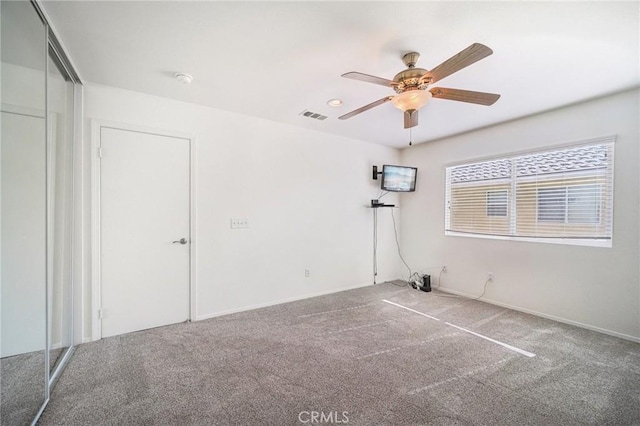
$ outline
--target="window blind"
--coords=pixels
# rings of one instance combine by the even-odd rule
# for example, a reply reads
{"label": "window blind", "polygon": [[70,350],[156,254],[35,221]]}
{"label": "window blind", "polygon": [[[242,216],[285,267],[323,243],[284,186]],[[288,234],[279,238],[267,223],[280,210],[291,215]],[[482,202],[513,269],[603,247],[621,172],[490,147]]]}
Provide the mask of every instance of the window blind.
{"label": "window blind", "polygon": [[477,162],[446,167],[446,180],[445,233],[449,235],[467,235],[516,239],[529,239],[590,245],[588,241],[605,241],[609,247],[612,236],[614,151],[615,137],[609,137],[574,146],[527,153]]}

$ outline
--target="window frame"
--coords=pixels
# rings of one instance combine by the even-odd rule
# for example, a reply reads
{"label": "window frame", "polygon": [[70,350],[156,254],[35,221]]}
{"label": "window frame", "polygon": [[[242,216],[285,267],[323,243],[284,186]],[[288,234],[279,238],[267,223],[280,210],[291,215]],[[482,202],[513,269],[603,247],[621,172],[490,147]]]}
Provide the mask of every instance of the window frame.
{"label": "window frame", "polygon": [[[596,216],[595,220],[589,221],[571,221],[571,190],[575,190],[576,188],[587,187],[597,188],[597,191],[593,191],[594,194],[597,193],[597,198],[602,202],[601,198],[602,190],[602,184],[588,183],[590,184],[567,185],[542,188],[537,188],[536,205],[536,221],[540,223],[557,223],[571,225],[598,224],[602,224],[602,217],[600,205],[597,205],[596,212]],[[541,205],[540,200],[540,195],[541,191],[555,191],[561,190],[563,195],[562,200],[562,220],[555,220],[541,219],[540,209]]]}
{"label": "window frame", "polygon": [[[445,236],[521,241],[611,248],[613,244],[613,208],[615,168],[615,149],[616,135],[573,143],[548,146],[541,149],[523,151],[444,165],[445,185],[445,217],[444,224]],[[519,197],[531,196],[528,194],[522,195],[523,189],[530,182],[543,183],[537,190],[544,187],[544,182],[549,182],[556,179],[568,183],[547,188],[564,188],[564,222],[541,221],[541,226],[557,224],[559,228],[563,226],[569,231],[553,234],[551,227],[538,233],[536,226],[531,220],[539,221],[539,209],[537,196],[535,200],[535,213],[530,220],[521,221],[516,205],[521,202]],[[459,224],[451,225],[455,218],[452,212],[460,201],[453,198],[462,186],[485,186],[485,211],[486,219],[505,219],[511,222],[510,232],[506,235],[482,229],[474,229],[474,224],[464,229],[464,219],[457,213],[458,220],[463,220],[461,229]],[[600,150],[600,155],[593,154],[591,158],[599,157],[600,165],[591,168],[587,167],[576,172],[569,170],[547,174],[537,172],[530,175],[523,169],[516,171],[520,160],[533,162],[543,160],[539,167],[547,166],[544,155],[570,155],[572,149]],[[506,179],[493,176],[486,179],[468,180],[454,180],[451,173],[458,168],[476,168],[483,165],[497,164],[504,161],[510,161],[512,165],[511,174]],[[502,192],[507,192],[506,216],[490,215],[489,192]],[[578,201],[574,217],[590,217],[594,220],[571,221],[571,191],[579,191],[580,187],[592,187],[591,192],[586,191],[587,197],[582,202]],[[510,190],[486,188],[492,179],[511,182]],[[536,231],[530,235],[520,230],[534,227]],[[592,179],[579,184],[574,176]],[[580,235],[580,226],[585,226],[584,234]],[[594,208],[590,213],[589,202]],[[569,162],[574,160],[568,156]],[[521,222],[516,225],[517,218]],[[501,169],[504,174],[504,164]]]}
{"label": "window frame", "polygon": [[[546,223],[567,224],[567,188],[566,184],[565,186],[555,186],[551,187],[537,188],[536,199],[536,223]],[[550,200],[545,200],[548,202],[541,203],[542,198],[541,193],[545,193],[550,195]],[[541,209],[543,207],[551,207],[550,212],[548,211],[544,212],[544,215],[549,217],[542,218]],[[557,218],[553,218],[554,215],[559,217]]]}
{"label": "window frame", "polygon": [[[499,189],[497,190],[486,190],[486,216],[489,217],[508,218],[509,202],[509,191],[505,189]],[[494,210],[499,209],[499,213],[504,209],[504,214],[494,214],[490,214],[492,209]],[[492,199],[491,195],[496,195],[499,193],[504,195],[504,202],[502,202],[502,196],[498,197]],[[501,201],[498,203],[495,201]]]}

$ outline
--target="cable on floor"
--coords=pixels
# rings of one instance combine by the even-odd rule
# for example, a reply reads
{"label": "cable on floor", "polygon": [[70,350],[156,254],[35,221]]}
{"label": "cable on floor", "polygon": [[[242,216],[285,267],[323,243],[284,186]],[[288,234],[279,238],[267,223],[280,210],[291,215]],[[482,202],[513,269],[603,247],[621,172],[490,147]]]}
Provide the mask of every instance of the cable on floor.
{"label": "cable on floor", "polygon": [[475,298],[471,298],[470,300],[477,300],[483,297],[486,291],[487,285],[490,281],[492,281],[491,279],[487,279],[484,284],[483,290],[480,296],[479,296]]}

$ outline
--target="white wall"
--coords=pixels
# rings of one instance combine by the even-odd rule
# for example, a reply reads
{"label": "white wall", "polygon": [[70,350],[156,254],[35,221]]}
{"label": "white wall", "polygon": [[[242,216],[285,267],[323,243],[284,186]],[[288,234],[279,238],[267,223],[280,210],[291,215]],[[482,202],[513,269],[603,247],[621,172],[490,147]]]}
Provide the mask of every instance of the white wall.
{"label": "white wall", "polygon": [[[196,137],[197,233],[193,237],[197,252],[197,318],[204,318],[228,312],[372,284],[372,210],[365,207],[379,194],[379,182],[371,179],[371,166],[399,162],[398,150],[196,105],[103,86],[89,84],[85,88],[85,152],[90,156],[90,119],[103,120],[189,133]],[[390,215],[381,213],[379,227],[379,281],[398,278],[400,269],[395,247]],[[83,288],[84,320],[84,339],[90,338],[91,310],[91,283],[86,281]],[[250,228],[246,230],[230,230],[231,217],[249,218]],[[91,189],[86,185],[84,195],[86,224]],[[312,271],[309,279],[304,276],[305,267]],[[85,165],[90,164],[90,157],[85,157]],[[85,183],[90,175],[85,168]],[[396,201],[390,194],[385,200]]]}
{"label": "white wall", "polygon": [[[403,164],[419,167],[418,192],[404,202],[401,216],[403,227],[402,239],[405,258],[415,269],[446,265],[448,271],[442,275],[442,285],[452,291],[471,296],[480,296],[488,272],[494,272],[494,281],[488,285],[484,300],[640,341],[640,279],[639,220],[640,214],[639,91],[633,90],[627,92],[560,109],[403,150],[401,155]],[[615,178],[613,248],[599,248],[444,236],[444,168],[450,164],[593,138],[613,134],[618,135],[615,147]]]}

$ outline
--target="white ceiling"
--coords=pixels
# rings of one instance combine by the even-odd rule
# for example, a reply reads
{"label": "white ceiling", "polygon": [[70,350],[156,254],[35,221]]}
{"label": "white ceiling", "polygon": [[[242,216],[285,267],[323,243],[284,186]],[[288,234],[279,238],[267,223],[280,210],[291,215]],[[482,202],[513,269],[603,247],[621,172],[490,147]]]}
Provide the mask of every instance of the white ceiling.
{"label": "white ceiling", "polygon": [[[429,141],[638,86],[640,82],[640,2],[628,2],[292,2],[195,2],[43,1],[46,10],[83,80],[199,104],[394,147],[406,147],[410,132],[404,129],[402,113],[387,103],[343,122],[336,117],[393,93],[390,88],[339,77],[345,72],[357,71],[390,79],[404,67],[400,57],[411,50],[422,54],[417,66],[430,69],[476,41],[493,48],[494,54],[433,85],[502,94],[492,107],[435,99],[420,111],[420,125],[412,130],[413,143]],[[190,86],[179,85],[173,77],[176,72],[192,73],[194,80]],[[298,115],[305,109],[329,116],[322,122]],[[344,99],[344,107],[332,108],[325,103],[332,98]]]}

